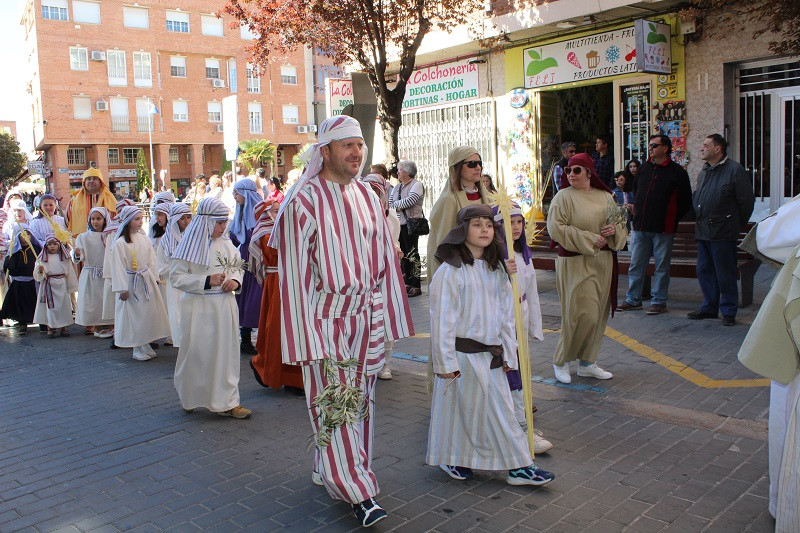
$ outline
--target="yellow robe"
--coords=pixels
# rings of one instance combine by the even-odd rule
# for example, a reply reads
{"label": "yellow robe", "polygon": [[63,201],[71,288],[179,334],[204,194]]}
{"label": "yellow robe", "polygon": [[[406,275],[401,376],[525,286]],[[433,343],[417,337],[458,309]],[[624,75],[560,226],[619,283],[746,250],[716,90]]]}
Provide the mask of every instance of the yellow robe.
{"label": "yellow robe", "polygon": [[[553,199],[548,214],[547,226],[549,235],[563,247],[580,255],[572,257],[558,257],[556,261],[556,282],[561,304],[562,320],[561,337],[554,353],[554,364],[559,365],[578,359],[593,364],[598,355],[608,318],[610,301],[610,288],[613,269],[612,252],[600,250],[595,244],[601,228],[606,224],[606,210],[610,193],[596,189],[582,191],[569,187],[559,191]],[[623,227],[617,227],[617,234],[606,238],[609,248],[619,251],[626,244],[627,230]]]}

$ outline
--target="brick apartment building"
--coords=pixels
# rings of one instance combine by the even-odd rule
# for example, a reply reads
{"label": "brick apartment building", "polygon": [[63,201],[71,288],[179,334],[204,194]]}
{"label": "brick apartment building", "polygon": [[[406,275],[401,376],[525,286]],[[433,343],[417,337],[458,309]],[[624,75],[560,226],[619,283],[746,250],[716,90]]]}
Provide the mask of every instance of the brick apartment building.
{"label": "brick apartment building", "polygon": [[[212,175],[224,168],[222,98],[237,95],[238,140],[264,138],[278,146],[278,176],[290,171],[292,157],[303,144],[313,140],[314,120],[309,104],[314,93],[309,72],[310,54],[302,49],[285,57],[276,56],[266,70],[250,66],[245,48],[253,39],[247,28],[231,27],[232,17],[214,15],[225,3],[221,0],[141,0],[137,3],[118,0],[31,0],[25,8],[22,23],[25,27],[35,149],[45,152],[46,174],[57,196],[66,200],[71,188],[79,187],[81,174],[90,166],[97,166],[120,197],[135,190],[136,153],[142,148],[150,166],[149,136],[152,132],[153,167],[157,178],[180,193],[196,174]],[[153,115],[151,104],[159,111]]]}
{"label": "brick apartment building", "polygon": [[16,138],[16,121],[0,120],[0,133],[6,133]]}

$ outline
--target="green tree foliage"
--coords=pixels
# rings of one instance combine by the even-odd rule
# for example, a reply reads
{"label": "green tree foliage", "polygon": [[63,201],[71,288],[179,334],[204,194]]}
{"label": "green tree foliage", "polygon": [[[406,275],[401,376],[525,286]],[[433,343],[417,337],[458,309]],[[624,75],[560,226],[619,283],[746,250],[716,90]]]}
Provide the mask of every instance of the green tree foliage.
{"label": "green tree foliage", "polygon": [[274,167],[276,156],[276,147],[272,143],[265,139],[242,140],[239,144],[240,153],[236,161],[239,165],[247,169],[251,173],[264,166],[268,166],[274,175]]}
{"label": "green tree foliage", "polygon": [[151,183],[150,173],[145,155],[144,150],[140,148],[137,153],[137,168],[136,172],[137,176],[137,193],[142,191],[145,187],[149,187]]}
{"label": "green tree foliage", "polygon": [[22,172],[26,168],[27,162],[27,158],[25,154],[20,151],[19,144],[13,136],[7,133],[0,133],[0,181],[5,186],[9,186]]}

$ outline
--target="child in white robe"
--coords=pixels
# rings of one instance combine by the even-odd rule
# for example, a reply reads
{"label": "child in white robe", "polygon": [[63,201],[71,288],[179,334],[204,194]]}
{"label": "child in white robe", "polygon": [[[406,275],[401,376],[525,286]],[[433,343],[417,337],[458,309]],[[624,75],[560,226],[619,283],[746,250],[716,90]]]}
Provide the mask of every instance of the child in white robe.
{"label": "child in white robe", "polygon": [[182,292],[174,288],[169,279],[169,272],[172,256],[181,239],[184,232],[191,220],[192,216],[190,206],[181,202],[169,204],[169,211],[166,232],[160,240],[156,253],[156,261],[159,277],[166,280],[166,297],[165,301],[169,317],[171,337],[167,340],[176,348],[180,346],[180,323],[179,300]]}
{"label": "child in white robe", "polygon": [[103,233],[110,220],[110,215],[107,209],[103,207],[93,207],[89,213],[86,232],[79,234],[75,241],[75,246],[72,256],[74,262],[82,265],[79,281],[78,292],[80,296],[76,303],[75,323],[84,326],[86,335],[94,334],[99,337],[104,338],[114,334],[107,326],[113,325],[113,319],[103,319],[103,293],[104,289],[103,266],[106,248]]}
{"label": "child in white robe", "polygon": [[[105,251],[103,261],[103,278],[104,282],[103,291],[102,315],[103,320],[111,320],[111,326],[100,332],[95,332],[95,336],[102,338],[114,337],[114,327],[113,323],[115,311],[115,296],[112,289],[112,277],[113,273],[112,262],[112,247],[116,232],[119,226],[119,214],[124,207],[134,205],[133,201],[127,198],[119,201],[116,205],[116,216],[112,217],[103,232],[102,238],[105,246]],[[111,344],[112,349],[117,347],[112,339]]]}
{"label": "child in white robe", "polygon": [[[164,269],[164,265],[159,262],[158,251],[160,243],[167,230],[168,216],[171,203],[162,199],[158,204],[153,206],[147,234],[151,242],[156,258],[156,271],[158,278],[158,286],[166,307],[167,305],[167,277],[161,274]],[[172,334],[164,340],[164,345],[172,345]]]}
{"label": "child in white robe", "polygon": [[244,266],[240,254],[225,233],[229,210],[221,201],[214,198],[205,198],[199,203],[196,212],[173,254],[170,270],[170,281],[175,288],[183,292],[180,301],[181,324],[180,329],[180,346],[174,376],[174,383],[183,409],[188,413],[201,406],[219,415],[241,419],[250,418],[251,411],[239,405],[240,349],[238,337],[239,314],[234,292],[241,289]]}
{"label": "child in white robe", "polygon": [[143,223],[142,213],[138,207],[126,206],[118,213],[119,225],[112,247],[111,258],[112,278],[112,289],[116,297],[114,321],[115,323],[114,342],[117,347],[133,347],[133,358],[139,361],[145,361],[157,356],[149,343],[169,335],[168,319],[158,283],[155,261],[155,254],[148,238],[141,230]]}
{"label": "child in white robe", "polygon": [[63,217],[56,214],[57,210],[57,201],[54,195],[46,194],[41,197],[39,208],[39,212],[37,216],[31,219],[30,223],[31,233],[41,244],[48,234],[56,232],[52,224],[61,229],[67,229],[65,221]]}
{"label": "child in white robe", "polygon": [[[531,253],[527,243],[525,232],[525,220],[519,205],[514,203],[510,213],[514,259],[507,261],[506,265],[509,273],[516,273],[519,292],[522,303],[524,321],[527,331],[529,347],[532,339],[543,341],[542,319],[535,271],[531,258]],[[514,402],[515,415],[523,431],[527,431],[528,427],[525,413],[521,374],[519,370],[513,370],[506,373]],[[538,454],[547,452],[553,447],[552,443],[546,439],[540,431],[534,430],[534,452]],[[495,222],[499,224],[501,241],[504,241],[505,233],[503,229],[503,215],[497,207],[493,208]],[[534,406],[533,412],[537,412]]]}
{"label": "child in white robe", "polygon": [[472,469],[508,471],[507,482],[513,485],[542,485],[553,480],[555,476],[534,466],[527,439],[515,417],[513,401],[504,370],[517,369],[517,348],[511,287],[503,262],[502,246],[495,233],[492,209],[488,205],[477,204],[465,207],[458,214],[458,224],[444,239],[437,249],[436,257],[442,264],[434,276],[430,289],[432,361],[435,374],[426,462],[438,466],[454,479],[463,480],[474,477]]}
{"label": "child in white robe", "polygon": [[33,320],[37,323],[47,325],[47,336],[51,338],[55,336],[56,330],[60,331],[60,336],[65,337],[69,336],[66,326],[73,324],[72,304],[69,294],[77,290],[77,276],[68,254],[52,232],[45,239],[45,244],[36,263],[33,274],[34,278],[39,284],[38,297]]}

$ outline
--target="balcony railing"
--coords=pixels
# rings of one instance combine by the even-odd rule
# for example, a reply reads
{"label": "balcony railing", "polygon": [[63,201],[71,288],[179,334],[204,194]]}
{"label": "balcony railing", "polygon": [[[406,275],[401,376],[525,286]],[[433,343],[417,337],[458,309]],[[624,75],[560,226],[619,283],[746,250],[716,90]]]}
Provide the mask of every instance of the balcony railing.
{"label": "balcony railing", "polygon": [[147,132],[154,131],[153,125],[153,121],[152,117],[137,116],[137,122],[138,132]]}
{"label": "balcony railing", "polygon": [[130,121],[129,116],[112,116],[111,118],[112,132],[130,132]]}

